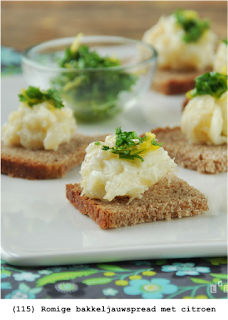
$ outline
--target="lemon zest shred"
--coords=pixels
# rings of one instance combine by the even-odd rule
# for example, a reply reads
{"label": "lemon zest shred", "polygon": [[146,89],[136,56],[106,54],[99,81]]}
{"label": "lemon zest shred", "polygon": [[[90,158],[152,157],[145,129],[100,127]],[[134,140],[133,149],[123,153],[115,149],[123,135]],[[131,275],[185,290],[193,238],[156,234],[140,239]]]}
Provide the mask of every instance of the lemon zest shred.
{"label": "lemon zest shred", "polygon": [[192,90],[190,90],[185,94],[188,99],[192,99],[193,98],[191,94]]}
{"label": "lemon zest shred", "polygon": [[198,13],[194,10],[185,10],[184,9],[183,14],[185,17],[190,19],[191,18],[197,18],[195,19],[199,18],[199,17]]}
{"label": "lemon zest shred", "polygon": [[[141,153],[140,154],[141,156],[149,152],[150,151],[154,151],[161,147],[160,146],[156,146],[152,145],[151,141],[154,139],[156,139],[156,135],[155,134],[150,132],[146,132],[145,135],[147,137],[148,137],[146,140],[141,143],[138,147],[138,151],[142,151]],[[141,150],[145,150],[143,151]]]}
{"label": "lemon zest shred", "polygon": [[70,51],[74,53],[75,51],[76,53],[80,45],[80,41],[83,36],[83,33],[79,33],[75,38],[72,44],[71,43]]}

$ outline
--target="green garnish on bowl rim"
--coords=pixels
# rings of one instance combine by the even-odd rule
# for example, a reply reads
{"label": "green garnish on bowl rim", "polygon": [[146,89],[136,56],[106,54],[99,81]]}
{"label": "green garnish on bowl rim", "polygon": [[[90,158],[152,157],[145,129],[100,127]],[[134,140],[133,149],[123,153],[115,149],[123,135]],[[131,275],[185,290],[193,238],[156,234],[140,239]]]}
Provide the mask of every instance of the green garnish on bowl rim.
{"label": "green garnish on bowl rim", "polygon": [[45,91],[46,90],[41,90],[37,87],[29,86],[27,90],[23,89],[22,89],[20,94],[18,94],[20,102],[24,102],[26,104],[30,107],[34,107],[33,106],[47,101],[51,103],[55,108],[59,109],[64,107],[63,103],[61,98],[56,90],[51,88]]}
{"label": "green garnish on bowl rim", "polygon": [[184,13],[189,11],[188,10],[178,9],[172,14],[175,16],[177,24],[182,27],[182,28],[185,32],[184,36],[183,37],[183,41],[187,43],[194,42],[195,42],[202,36],[204,32],[210,28],[210,23],[208,19],[199,20],[197,16],[188,16],[188,15]]}
{"label": "green garnish on bowl rim", "polygon": [[206,73],[201,75],[195,78],[195,83],[196,81],[195,87],[194,89],[187,93],[187,97],[192,98],[197,96],[204,95],[208,94],[216,98],[220,98],[223,93],[227,91],[227,83],[228,77],[227,75],[215,72],[208,72]]}
{"label": "green garnish on bowl rim", "polygon": [[[139,137],[135,131],[126,132],[126,131],[122,132],[121,127],[117,127],[115,131],[116,131],[116,142],[115,147],[109,148],[111,147],[102,145],[102,150],[106,151],[110,151],[115,154],[118,154],[120,159],[134,160],[136,158],[142,160],[140,161],[144,161],[144,160],[139,154],[145,151],[147,149],[145,149],[138,151],[137,146],[141,145],[144,141],[148,139],[148,137],[147,136],[141,137]],[[158,144],[156,140],[152,138],[151,143],[152,145],[161,147],[162,143]],[[101,145],[100,141],[96,142],[95,141],[95,145]],[[136,139],[139,141],[132,141]]]}

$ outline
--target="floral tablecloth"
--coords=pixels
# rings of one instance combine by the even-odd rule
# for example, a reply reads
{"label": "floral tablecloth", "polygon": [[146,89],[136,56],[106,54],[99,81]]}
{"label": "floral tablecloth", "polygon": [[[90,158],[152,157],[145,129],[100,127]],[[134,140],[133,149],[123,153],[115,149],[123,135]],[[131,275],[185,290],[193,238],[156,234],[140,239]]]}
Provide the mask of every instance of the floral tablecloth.
{"label": "floral tablecloth", "polygon": [[2,261],[1,272],[1,287],[3,299],[41,299],[45,298],[54,299],[69,299],[73,298],[82,299],[137,299],[141,298],[146,299],[222,299],[227,298],[227,257],[218,258],[192,259],[153,260],[120,262],[115,263],[62,266],[58,266],[43,268],[21,268],[8,265]]}
{"label": "floral tablecloth", "polygon": [[[135,261],[99,264],[72,265],[68,266],[38,267],[14,267],[1,260],[1,299],[69,299],[73,298],[82,299],[156,299],[227,299],[227,257],[209,257],[208,258],[157,260]],[[21,72],[20,57],[19,53],[10,48],[2,47],[1,50],[2,76]]]}

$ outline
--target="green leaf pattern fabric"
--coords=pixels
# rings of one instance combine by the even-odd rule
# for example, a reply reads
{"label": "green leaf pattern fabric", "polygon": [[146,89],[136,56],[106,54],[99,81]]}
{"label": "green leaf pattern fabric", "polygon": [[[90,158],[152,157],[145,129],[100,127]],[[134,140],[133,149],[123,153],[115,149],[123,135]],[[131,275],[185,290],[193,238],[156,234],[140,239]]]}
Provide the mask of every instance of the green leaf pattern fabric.
{"label": "green leaf pattern fabric", "polygon": [[118,262],[114,263],[61,266],[29,268],[14,267],[1,260],[1,295],[3,299],[54,299],[61,298],[70,299],[74,298],[81,299],[226,299],[228,290],[227,257],[214,257],[213,258],[177,259],[162,260],[130,261]]}

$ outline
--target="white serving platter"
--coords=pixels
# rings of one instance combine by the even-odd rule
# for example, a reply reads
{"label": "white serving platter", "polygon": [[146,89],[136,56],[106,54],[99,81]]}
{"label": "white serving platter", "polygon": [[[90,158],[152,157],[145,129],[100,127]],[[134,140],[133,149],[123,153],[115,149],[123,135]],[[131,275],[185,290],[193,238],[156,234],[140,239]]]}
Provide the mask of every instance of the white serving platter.
{"label": "white serving platter", "polygon": [[[93,220],[83,215],[72,206],[65,197],[65,185],[69,183],[81,182],[80,166],[69,172],[61,179],[38,181],[30,181],[1,175],[1,247],[2,259],[11,264],[23,266],[41,266],[86,263],[109,262],[127,260],[222,256],[227,254],[227,174],[209,175],[203,175],[187,169],[180,169],[178,176],[207,195],[209,202],[209,211],[199,216],[168,221],[160,221],[116,229],[106,230],[100,229]],[[78,132],[91,135],[98,133],[114,133],[115,127],[120,126],[127,131],[134,130],[139,134],[143,133],[159,126],[174,126],[180,124],[181,106],[185,96],[177,96],[167,97],[151,91],[144,95],[134,108],[127,113],[122,114],[111,120],[102,123],[83,125],[78,124]],[[2,78],[2,103],[1,124],[5,123],[10,112],[17,109],[18,103],[17,95],[22,87],[27,87],[21,75]]]}

